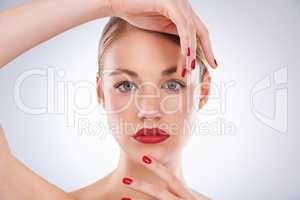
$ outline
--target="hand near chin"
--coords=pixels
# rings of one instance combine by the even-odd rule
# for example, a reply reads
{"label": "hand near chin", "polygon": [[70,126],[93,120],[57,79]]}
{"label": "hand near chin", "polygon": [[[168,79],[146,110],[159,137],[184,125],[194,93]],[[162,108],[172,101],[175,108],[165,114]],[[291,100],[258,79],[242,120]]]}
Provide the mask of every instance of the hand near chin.
{"label": "hand near chin", "polygon": [[187,68],[192,70],[189,66],[193,66],[192,62],[196,57],[196,53],[197,45],[200,45],[208,62],[213,68],[217,67],[217,63],[214,57],[207,28],[194,11],[188,0],[108,0],[113,16],[117,16],[122,18],[135,26],[143,29],[156,31],[179,35],[181,44],[181,50],[183,55],[187,57]]}
{"label": "hand near chin", "polygon": [[[166,189],[149,183],[142,180],[137,180],[130,177],[124,177],[122,181],[124,185],[136,191],[140,191],[141,192],[149,195],[156,199],[161,200],[209,200],[209,199],[188,189],[186,185],[182,182],[166,167],[153,158],[149,156],[143,156],[141,163],[148,169],[155,173],[159,177],[166,183],[167,187]],[[125,197],[121,200],[134,200],[134,198],[129,197]]]}

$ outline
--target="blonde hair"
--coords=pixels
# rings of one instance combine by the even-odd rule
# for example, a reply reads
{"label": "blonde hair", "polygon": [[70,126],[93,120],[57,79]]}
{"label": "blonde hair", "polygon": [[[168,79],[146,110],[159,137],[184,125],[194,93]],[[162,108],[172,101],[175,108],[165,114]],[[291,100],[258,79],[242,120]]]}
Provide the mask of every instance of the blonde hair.
{"label": "blonde hair", "polygon": [[[140,29],[130,24],[126,21],[121,18],[117,17],[111,17],[105,26],[103,30],[99,44],[98,57],[98,68],[99,75],[103,67],[103,58],[107,49],[117,38],[121,37],[121,35],[133,29]],[[200,73],[201,75],[200,80],[203,81],[204,77],[208,72],[206,64],[202,49],[198,45],[196,53],[196,58],[197,62],[200,67]],[[163,33],[159,33],[164,36],[180,45],[180,40],[179,36],[173,34]]]}

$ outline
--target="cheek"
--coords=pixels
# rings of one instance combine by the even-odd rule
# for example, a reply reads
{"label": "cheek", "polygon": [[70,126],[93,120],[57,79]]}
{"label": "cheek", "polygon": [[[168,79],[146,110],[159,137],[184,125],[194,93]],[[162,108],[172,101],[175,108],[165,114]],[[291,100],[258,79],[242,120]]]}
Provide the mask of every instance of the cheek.
{"label": "cheek", "polygon": [[134,100],[134,96],[132,95],[127,95],[121,94],[114,89],[112,88],[110,89],[108,89],[105,96],[105,108],[109,115],[110,114],[115,114],[119,115],[123,113],[124,112],[128,112],[129,109],[131,105]]}
{"label": "cheek", "polygon": [[113,89],[111,89],[106,92],[105,101],[105,108],[107,115],[109,125],[115,138],[120,141],[122,138],[122,136],[129,135],[135,130],[135,127],[131,120],[136,118],[135,117],[135,109],[133,105],[134,100],[134,96],[132,95],[127,95],[121,94]]}

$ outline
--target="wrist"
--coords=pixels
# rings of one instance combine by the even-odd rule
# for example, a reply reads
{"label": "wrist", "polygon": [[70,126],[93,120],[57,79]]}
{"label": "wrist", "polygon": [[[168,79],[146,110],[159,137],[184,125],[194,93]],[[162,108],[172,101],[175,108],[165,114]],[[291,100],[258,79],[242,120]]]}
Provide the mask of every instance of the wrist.
{"label": "wrist", "polygon": [[77,14],[82,17],[83,22],[84,21],[88,21],[101,18],[108,17],[112,15],[112,11],[111,0],[74,0],[66,0],[62,2],[66,2],[65,6],[69,8],[71,8],[72,12],[76,13],[75,16]]}
{"label": "wrist", "polygon": [[112,2],[112,0],[97,0],[98,2],[98,6],[99,4],[97,16],[99,18],[104,17],[108,17],[113,15]]}
{"label": "wrist", "polygon": [[100,18],[107,17],[115,15],[114,14],[112,6],[112,0],[93,0],[96,4],[96,9],[97,7],[95,14],[96,18]]}
{"label": "wrist", "polygon": [[115,14],[113,8],[113,0],[101,0],[102,2],[102,8],[103,6],[102,10],[105,12],[106,16],[114,16]]}

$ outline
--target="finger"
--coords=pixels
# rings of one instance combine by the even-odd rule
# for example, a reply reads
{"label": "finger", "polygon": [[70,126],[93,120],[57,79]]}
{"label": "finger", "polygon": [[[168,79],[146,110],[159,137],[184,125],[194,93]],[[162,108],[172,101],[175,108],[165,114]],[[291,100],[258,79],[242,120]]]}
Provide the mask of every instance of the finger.
{"label": "finger", "polygon": [[189,51],[190,47],[189,48],[190,42],[190,37],[188,23],[186,17],[180,9],[176,5],[170,4],[173,6],[169,8],[169,17],[172,22],[176,25],[177,32],[180,39],[181,53],[186,59],[185,66],[182,67],[185,69],[182,69],[181,74],[184,77],[187,72],[187,71],[189,68],[189,60],[187,55]]}
{"label": "finger", "polygon": [[[181,45],[182,46],[186,46],[183,51],[186,51],[182,54],[187,57],[186,58],[186,62],[185,66],[186,70],[182,71],[182,75],[184,78],[185,74],[190,74],[191,71],[195,69],[196,65],[196,60],[197,40],[197,31],[195,22],[194,17],[194,13],[189,3],[190,2],[186,2],[182,1],[182,5],[178,5],[178,8],[177,15],[175,15],[175,20],[178,15],[183,19],[184,19],[184,30],[181,31],[181,29],[175,21],[175,26],[176,25],[178,30],[178,34],[180,38],[180,41],[183,41]],[[184,37],[185,42],[182,38],[182,37]],[[182,32],[184,33],[179,33]]]}
{"label": "finger", "polygon": [[168,168],[158,162],[158,161],[151,157],[147,155],[144,155],[142,158],[142,162],[145,167],[152,171],[156,174],[166,182],[168,186],[171,191],[172,192],[177,195],[184,198],[191,198],[192,196],[189,191],[181,181],[172,173],[170,171]]}
{"label": "finger", "polygon": [[205,57],[208,63],[212,68],[216,68],[218,65],[213,53],[212,48],[211,42],[209,37],[209,33],[206,27],[199,17],[195,12],[194,15],[194,16],[196,27],[198,37],[199,35],[200,45],[203,51]]}
{"label": "finger", "polygon": [[187,55],[187,67],[189,70],[190,71],[194,70],[196,66],[196,56],[197,40],[196,35],[197,35],[195,22],[194,19],[194,13],[190,4],[188,1],[180,1],[184,4],[181,6],[182,13],[184,13],[185,18],[186,18],[188,34],[189,34],[188,41],[189,41]]}
{"label": "finger", "polygon": [[188,62],[187,65],[190,71],[194,70],[196,66],[196,54],[197,40],[196,35],[197,35],[196,31],[195,26],[192,22],[189,22],[189,28],[190,32],[189,41],[189,45],[187,58]]}
{"label": "finger", "polygon": [[122,179],[122,181],[125,186],[127,186],[127,187],[137,191],[142,192],[156,198],[160,200],[182,200],[173,194],[168,191],[167,189],[160,187],[152,185],[146,182],[137,180],[133,180],[132,178],[126,177]]}
{"label": "finger", "polygon": [[192,47],[192,29],[193,25],[192,24],[191,19],[187,10],[187,6],[185,2],[183,1],[180,2],[184,3],[180,6],[178,7],[180,8],[182,13],[185,18],[186,22],[186,28],[188,36],[187,37],[187,46],[185,54],[186,58],[186,62],[185,65],[187,70],[187,74],[191,74],[190,73],[192,70],[191,64],[193,59],[193,53],[194,49]]}
{"label": "finger", "polygon": [[190,64],[191,70],[194,70],[196,66],[196,62],[197,44],[197,33],[196,26],[194,18],[194,12],[189,2],[187,0],[186,3],[186,7],[187,11],[186,11],[188,19],[189,19],[190,44],[191,51],[190,56]]}
{"label": "finger", "polygon": [[192,48],[191,52],[191,56],[192,60],[191,63],[190,67],[191,65],[191,70],[194,70],[196,68],[197,62],[196,57],[197,41],[197,37],[196,28],[195,30],[194,25],[192,29],[191,27],[191,50]]}

